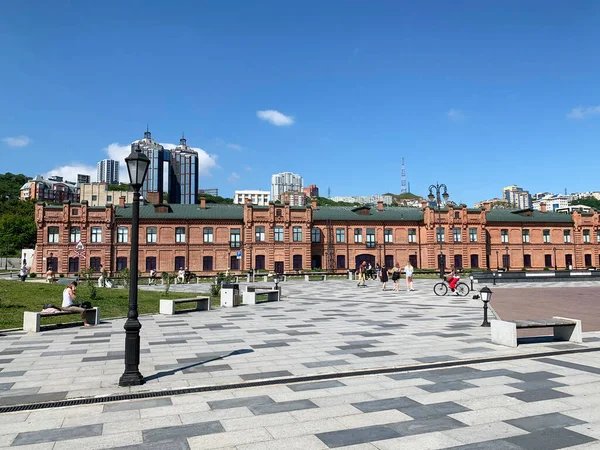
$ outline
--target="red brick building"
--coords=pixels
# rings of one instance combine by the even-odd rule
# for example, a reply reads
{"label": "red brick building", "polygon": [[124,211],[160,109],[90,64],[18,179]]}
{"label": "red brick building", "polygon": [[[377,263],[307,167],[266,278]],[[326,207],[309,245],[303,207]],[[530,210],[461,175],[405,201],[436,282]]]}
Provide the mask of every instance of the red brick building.
{"label": "red brick building", "polygon": [[[451,206],[438,211],[430,208],[384,207],[382,201],[375,207],[317,207],[315,203],[301,207],[285,204],[251,205],[206,204],[202,198],[199,205],[149,204],[140,206],[139,268],[144,274],[152,270],[172,272],[186,266],[194,273],[210,275],[229,269],[235,272],[262,269],[281,272],[318,268],[342,272],[354,268],[360,260],[383,261],[389,266],[399,261],[402,266],[410,259],[416,268],[437,268],[441,244],[446,266],[488,269],[507,267],[513,270],[527,269],[600,267],[600,214],[566,214],[529,210],[472,209]],[[34,271],[42,274],[50,264],[57,273],[78,273],[89,267],[98,268],[101,263],[112,272],[128,267],[131,230],[131,205],[98,207],[66,202],[61,205],[36,204],[37,241]]]}

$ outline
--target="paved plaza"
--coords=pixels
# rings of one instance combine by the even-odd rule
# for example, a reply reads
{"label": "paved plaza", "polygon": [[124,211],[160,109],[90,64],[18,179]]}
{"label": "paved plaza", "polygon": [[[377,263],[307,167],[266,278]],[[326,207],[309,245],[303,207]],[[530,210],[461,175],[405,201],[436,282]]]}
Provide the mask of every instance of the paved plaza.
{"label": "paved plaza", "polygon": [[[491,344],[489,328],[482,328],[482,301],[454,296],[436,297],[431,290],[435,280],[419,280],[414,292],[381,291],[374,281],[365,289],[346,279],[321,282],[292,281],[281,283],[284,298],[281,302],[164,316],[142,316],[140,373],[148,380],[142,387],[122,388],[116,384],[123,371],[124,319],[106,320],[96,328],[71,327],[49,328],[37,334],[0,332],[0,409],[0,448],[43,449],[92,448],[213,449],[398,449],[600,449],[600,351],[600,332],[586,331],[583,344],[539,340],[512,348]],[[495,295],[517,298],[533,286],[527,284],[495,286]],[[202,284],[175,286],[171,289],[193,293],[207,290]],[[600,292],[600,285],[585,281],[576,285]],[[557,283],[551,287],[568,290],[572,285]],[[546,317],[546,311],[539,311],[535,318]],[[122,394],[131,394],[131,399],[122,401]],[[40,407],[55,401],[53,408]],[[72,399],[75,406],[62,406]]]}

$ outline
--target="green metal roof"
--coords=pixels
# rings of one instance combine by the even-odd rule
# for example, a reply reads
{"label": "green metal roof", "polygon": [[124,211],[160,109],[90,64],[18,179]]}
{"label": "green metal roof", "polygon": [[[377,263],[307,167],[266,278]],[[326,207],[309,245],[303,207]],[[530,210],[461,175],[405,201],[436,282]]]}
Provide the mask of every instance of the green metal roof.
{"label": "green metal roof", "polygon": [[550,212],[545,213],[537,210],[522,210],[500,209],[492,209],[486,213],[487,222],[526,222],[533,223],[537,222],[554,223],[574,223],[570,214]]}
{"label": "green metal roof", "polygon": [[[217,204],[207,203],[205,209],[201,209],[199,204],[170,204],[160,205],[169,207],[168,212],[157,212],[154,205],[140,205],[140,219],[154,219],[158,220],[171,219],[206,219],[210,220],[217,219],[243,220],[243,205],[223,204]],[[115,214],[117,218],[132,218],[132,205],[126,205],[125,207],[115,206]]]}
{"label": "green metal roof", "polygon": [[319,206],[313,213],[313,221],[331,220],[336,221],[422,221],[424,216],[423,212],[420,208],[402,207],[390,207],[380,211],[375,207],[365,207],[369,210],[369,214],[361,214],[360,211],[364,207],[344,206]]}

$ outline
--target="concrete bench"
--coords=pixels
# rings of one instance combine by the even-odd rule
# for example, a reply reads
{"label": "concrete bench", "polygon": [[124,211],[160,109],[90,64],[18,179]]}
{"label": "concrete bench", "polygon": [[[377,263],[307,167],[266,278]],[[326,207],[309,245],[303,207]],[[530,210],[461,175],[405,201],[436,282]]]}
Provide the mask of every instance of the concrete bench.
{"label": "concrete bench", "polygon": [[280,291],[277,289],[267,290],[269,289],[261,289],[257,290],[248,290],[243,293],[243,304],[257,304],[257,297],[267,295],[267,301],[280,301]]}
{"label": "concrete bench", "polygon": [[550,319],[522,320],[509,321],[495,320],[491,320],[491,334],[492,342],[498,344],[513,347],[517,347],[517,329],[523,329],[546,328],[553,328],[554,339],[582,343],[582,331],[581,320],[558,317],[554,317]]}
{"label": "concrete bench", "polygon": [[[24,314],[23,325],[23,330],[27,332],[34,333],[40,332],[40,324],[41,318],[75,314],[79,315],[81,313],[70,311],[62,311],[54,313],[30,312],[25,310]],[[86,310],[86,319],[89,324],[98,325],[100,322],[100,310],[97,306]]]}
{"label": "concrete bench", "polygon": [[196,303],[196,310],[210,310],[210,297],[196,297],[192,298],[172,299],[160,299],[160,305],[159,310],[160,314],[169,315],[175,314],[175,305],[185,303]]}
{"label": "concrete bench", "polygon": [[327,275],[325,274],[317,273],[314,273],[310,274],[305,274],[305,281],[311,281],[311,276],[314,280],[314,278],[319,278],[323,281],[326,281],[327,279]]}

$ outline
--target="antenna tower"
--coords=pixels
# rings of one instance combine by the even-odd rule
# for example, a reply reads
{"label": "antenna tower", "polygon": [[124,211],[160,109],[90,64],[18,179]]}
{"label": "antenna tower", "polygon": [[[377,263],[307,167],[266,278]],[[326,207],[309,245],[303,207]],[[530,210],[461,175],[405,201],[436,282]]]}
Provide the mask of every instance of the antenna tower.
{"label": "antenna tower", "polygon": [[405,193],[407,192],[406,181],[406,174],[405,170],[404,157],[402,157],[401,179],[401,193]]}

